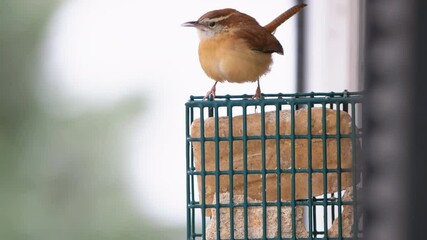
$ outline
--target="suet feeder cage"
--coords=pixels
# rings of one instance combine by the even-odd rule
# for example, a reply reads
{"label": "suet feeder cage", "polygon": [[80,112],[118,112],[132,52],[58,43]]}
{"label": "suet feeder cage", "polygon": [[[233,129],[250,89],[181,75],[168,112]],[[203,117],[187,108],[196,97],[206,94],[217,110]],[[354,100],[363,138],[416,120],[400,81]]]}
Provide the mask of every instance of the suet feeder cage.
{"label": "suet feeder cage", "polygon": [[358,208],[358,190],[361,186],[361,174],[358,163],[362,141],[361,119],[362,113],[362,93],[345,91],[340,93],[264,94],[262,99],[252,100],[249,95],[233,95],[217,96],[214,101],[192,96],[186,104],[186,166],[187,188],[187,240],[244,239],[356,239],[362,236],[362,224]]}

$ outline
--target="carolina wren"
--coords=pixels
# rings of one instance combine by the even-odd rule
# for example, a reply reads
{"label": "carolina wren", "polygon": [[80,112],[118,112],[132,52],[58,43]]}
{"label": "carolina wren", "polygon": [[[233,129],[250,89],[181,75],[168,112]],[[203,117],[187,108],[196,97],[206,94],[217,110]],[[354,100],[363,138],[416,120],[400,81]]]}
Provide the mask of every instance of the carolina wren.
{"label": "carolina wren", "polygon": [[284,12],[268,24],[263,27],[251,16],[229,8],[211,11],[204,14],[196,21],[185,22],[183,26],[196,28],[200,39],[199,47],[198,51],[200,64],[206,74],[216,82],[213,86],[207,93],[205,97],[206,99],[211,93],[215,98],[216,84],[224,81],[241,83],[246,82],[253,82],[257,81],[257,88],[253,98],[261,98],[261,92],[259,82],[259,78],[268,72],[272,63],[272,53],[277,53],[283,55],[283,49],[281,43],[272,35],[277,27],[306,6],[306,4],[299,4]]}

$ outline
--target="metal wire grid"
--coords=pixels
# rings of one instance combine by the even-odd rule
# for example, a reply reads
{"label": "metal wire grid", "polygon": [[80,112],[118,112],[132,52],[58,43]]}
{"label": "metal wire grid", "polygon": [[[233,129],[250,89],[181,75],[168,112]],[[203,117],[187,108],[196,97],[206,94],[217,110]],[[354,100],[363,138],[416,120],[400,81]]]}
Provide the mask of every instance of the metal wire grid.
{"label": "metal wire grid", "polygon": [[[357,239],[361,234],[357,204],[357,192],[360,174],[356,160],[359,154],[357,150],[361,142],[362,132],[355,124],[361,120],[362,100],[362,92],[343,92],[288,94],[264,94],[263,99],[251,100],[249,95],[233,95],[217,96],[215,101],[206,101],[200,96],[191,96],[186,105],[186,165],[187,187],[187,240],[206,239],[206,209],[216,208],[216,219],[220,219],[219,213],[221,208],[230,208],[230,239],[234,239],[234,213],[233,209],[239,207],[244,209],[244,239],[248,239],[248,207],[259,206],[263,211],[263,238],[256,239],[297,239],[295,214],[296,206],[306,206],[308,237],[299,239]],[[291,201],[266,201],[266,191],[262,191],[262,200],[256,203],[248,202],[248,174],[260,174],[262,178],[262,188],[266,188],[266,174],[277,174],[277,199],[281,199],[281,173],[291,173]],[[292,210],[292,238],[279,237],[275,238],[266,238],[266,209],[270,206],[276,206],[278,215],[277,224],[281,226],[281,207],[290,206]],[[206,176],[215,176],[216,199],[219,199],[220,176],[229,176],[230,193],[230,204],[225,204],[217,202],[213,204],[206,203],[204,187],[201,188],[201,199],[198,199],[196,187],[196,177],[200,176],[202,186],[205,186]],[[291,143],[291,166],[288,170],[280,167],[280,143],[276,145],[277,169],[266,169],[265,144],[267,139],[274,139],[277,143],[283,139],[289,139]],[[229,168],[225,171],[219,170],[219,141],[226,141],[229,145],[229,160],[233,159],[233,141],[243,141],[243,170],[233,170],[233,161],[229,161]],[[275,135],[265,135],[265,117],[266,109],[273,109],[276,113],[276,123],[279,122],[279,111],[289,108],[291,116],[291,131],[289,135],[282,135],[279,131],[279,124],[276,124]],[[342,193],[341,176],[345,172],[352,172],[353,201],[343,201],[341,194],[327,194],[327,173],[337,173],[338,185],[338,193]],[[247,144],[248,140],[261,140],[262,166],[260,170],[250,170],[247,166]],[[295,168],[295,139],[307,139],[308,159],[308,168]],[[352,238],[342,238],[342,212],[337,210],[348,204],[353,207],[353,217]],[[261,134],[257,136],[247,136],[247,115],[252,107],[261,114]],[[298,173],[308,173],[308,199],[295,199],[295,178]],[[311,143],[313,139],[322,139],[323,149],[323,169],[312,169],[312,147]],[[336,139],[337,145],[337,169],[326,168],[326,139]],[[351,139],[352,152],[351,154],[352,168],[341,168],[341,141],[344,137]],[[295,134],[295,111],[301,108],[307,108],[307,135]],[[216,152],[215,160],[216,168],[212,171],[207,171],[205,165],[204,142],[214,141]],[[312,134],[311,127],[311,107],[322,107],[322,134]],[[236,175],[243,175],[244,203],[233,203],[233,183]],[[336,134],[326,134],[326,108],[336,109]],[[323,195],[315,197],[312,193],[312,173],[323,173]],[[348,112],[351,116],[351,134],[340,134],[340,111]],[[228,120],[229,137],[219,137],[218,131],[220,110],[224,110]],[[243,136],[233,136],[233,130],[232,118],[238,114],[243,115]],[[205,137],[204,128],[204,121],[206,117],[215,117],[215,137]],[[338,238],[328,237],[328,217],[334,219],[338,214]],[[201,144],[201,171],[196,170],[192,145],[195,141]],[[195,118],[200,118],[200,137],[196,138],[190,136],[190,127]],[[322,229],[318,229],[319,220],[317,216],[323,213]],[[220,227],[217,223],[216,233],[217,239],[220,239]],[[277,236],[282,236],[281,227],[278,227]],[[320,214],[317,206],[324,207]]]}

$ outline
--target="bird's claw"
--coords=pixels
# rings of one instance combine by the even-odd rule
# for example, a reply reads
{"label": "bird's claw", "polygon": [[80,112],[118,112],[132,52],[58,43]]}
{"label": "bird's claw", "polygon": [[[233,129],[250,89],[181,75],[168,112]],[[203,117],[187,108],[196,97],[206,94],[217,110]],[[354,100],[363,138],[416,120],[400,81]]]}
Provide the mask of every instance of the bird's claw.
{"label": "bird's claw", "polygon": [[251,99],[253,100],[256,99],[261,99],[262,98],[261,93],[260,87],[258,86],[254,95],[253,95]]}
{"label": "bird's claw", "polygon": [[216,93],[216,86],[217,82],[215,82],[215,83],[212,87],[206,94],[203,99],[204,100],[208,99],[209,100],[211,101],[215,99]]}
{"label": "bird's claw", "polygon": [[216,93],[215,95],[215,90],[212,90],[211,88],[211,90],[207,92],[203,99],[204,100],[209,100],[211,101],[215,99]]}

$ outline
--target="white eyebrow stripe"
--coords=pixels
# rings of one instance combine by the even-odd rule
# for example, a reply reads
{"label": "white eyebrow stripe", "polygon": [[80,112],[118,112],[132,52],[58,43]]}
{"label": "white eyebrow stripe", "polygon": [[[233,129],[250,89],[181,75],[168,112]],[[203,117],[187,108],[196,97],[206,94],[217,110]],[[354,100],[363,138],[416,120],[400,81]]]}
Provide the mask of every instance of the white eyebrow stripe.
{"label": "white eyebrow stripe", "polygon": [[215,21],[216,22],[224,20],[230,17],[233,13],[230,14],[225,16],[223,16],[219,17],[210,19],[207,20],[209,21]]}

